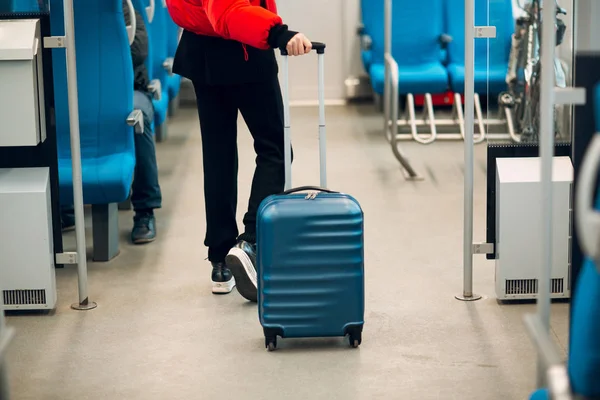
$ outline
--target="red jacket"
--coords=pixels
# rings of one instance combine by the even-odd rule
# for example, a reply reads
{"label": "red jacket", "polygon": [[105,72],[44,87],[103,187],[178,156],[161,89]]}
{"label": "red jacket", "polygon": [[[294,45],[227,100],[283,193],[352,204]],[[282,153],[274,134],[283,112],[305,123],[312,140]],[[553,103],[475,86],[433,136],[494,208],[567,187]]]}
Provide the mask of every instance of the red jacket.
{"label": "red jacket", "polygon": [[[274,26],[282,24],[282,20],[277,14],[276,0],[167,0],[167,4],[170,15],[177,25],[195,34],[220,37],[237,41],[257,48],[266,50],[270,48],[267,42],[270,30]],[[261,7],[261,3],[266,4],[266,9]]]}

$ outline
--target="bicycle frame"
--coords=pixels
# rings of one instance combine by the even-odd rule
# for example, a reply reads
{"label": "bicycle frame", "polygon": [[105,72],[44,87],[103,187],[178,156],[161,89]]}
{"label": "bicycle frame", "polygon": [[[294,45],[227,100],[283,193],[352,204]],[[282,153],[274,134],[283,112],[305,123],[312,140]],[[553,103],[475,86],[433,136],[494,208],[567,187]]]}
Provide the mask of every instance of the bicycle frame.
{"label": "bicycle frame", "polygon": [[[508,101],[504,96],[503,104],[509,108],[514,108],[512,114],[523,141],[537,141],[538,131],[537,112],[539,100],[539,94],[537,88],[539,84],[540,67],[540,44],[541,40],[540,33],[542,21],[541,16],[541,0],[532,0],[529,4],[522,6],[519,0],[518,5],[527,15],[518,19],[513,37],[513,43],[510,54],[509,67],[506,81],[509,86]],[[564,10],[560,8],[555,0],[557,7],[557,14],[565,14]]]}

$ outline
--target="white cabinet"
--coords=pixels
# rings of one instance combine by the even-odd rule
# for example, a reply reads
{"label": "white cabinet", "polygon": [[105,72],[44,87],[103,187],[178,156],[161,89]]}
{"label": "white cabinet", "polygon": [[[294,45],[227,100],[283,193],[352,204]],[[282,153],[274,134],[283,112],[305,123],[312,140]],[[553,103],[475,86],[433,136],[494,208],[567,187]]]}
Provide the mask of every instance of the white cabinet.
{"label": "white cabinet", "polygon": [[44,93],[40,29],[39,20],[8,20],[0,22],[0,147],[27,146],[35,146],[45,140],[45,124]]}
{"label": "white cabinet", "polygon": [[9,310],[24,309],[34,309],[38,310],[53,309],[56,304],[56,288],[52,228],[49,168],[20,168],[18,169],[0,169],[0,241],[0,304]]}
{"label": "white cabinet", "polygon": [[[539,285],[538,278],[542,261],[541,209],[543,201],[541,190],[541,160],[537,158],[498,158],[496,180],[496,246],[496,293],[499,300],[533,299],[537,297]],[[572,215],[572,199],[573,167],[569,157],[554,157],[553,162],[553,208],[552,223],[553,263],[551,273],[551,298],[570,298],[570,258]]]}

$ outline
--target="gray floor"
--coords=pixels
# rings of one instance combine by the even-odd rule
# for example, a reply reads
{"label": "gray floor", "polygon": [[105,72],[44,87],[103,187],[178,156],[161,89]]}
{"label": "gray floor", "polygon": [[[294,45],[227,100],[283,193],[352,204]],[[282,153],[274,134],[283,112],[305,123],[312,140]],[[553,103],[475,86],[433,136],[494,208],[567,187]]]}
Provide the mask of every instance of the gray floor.
{"label": "gray floor", "polygon": [[[59,299],[56,313],[12,316],[8,321],[18,331],[8,358],[15,399],[205,399],[216,398],[259,399],[525,399],[535,382],[535,356],[522,321],[523,314],[535,310],[534,304],[500,305],[494,298],[494,265],[481,257],[475,264],[475,288],[485,299],[474,303],[462,303],[453,298],[462,288],[462,258],[463,168],[461,143],[441,143],[428,146],[407,143],[404,150],[428,180],[416,183],[406,181],[379,130],[382,118],[369,106],[328,108],[329,186],[355,195],[364,207],[366,222],[366,322],[363,345],[357,350],[348,349],[342,340],[283,340],[277,353],[266,353],[255,306],[246,303],[237,293],[219,297],[211,294],[206,250],[203,245],[204,215],[201,142],[195,111],[183,109],[171,123],[169,140],[157,145],[165,207],[157,213],[160,239],[148,246],[135,247],[127,243],[132,213],[121,212],[122,252],[112,263],[89,264],[90,294],[100,307],[90,312],[73,312],[68,306],[77,299],[76,271],[72,267],[57,271]],[[296,155],[294,185],[318,183],[316,109],[302,108],[293,110],[293,135]],[[485,147],[476,147],[475,240],[485,240]],[[248,167],[240,171],[240,220],[246,204],[254,159],[251,141],[244,125],[240,123],[240,165]],[[553,330],[564,351],[567,342],[568,304],[555,304],[553,308]]]}

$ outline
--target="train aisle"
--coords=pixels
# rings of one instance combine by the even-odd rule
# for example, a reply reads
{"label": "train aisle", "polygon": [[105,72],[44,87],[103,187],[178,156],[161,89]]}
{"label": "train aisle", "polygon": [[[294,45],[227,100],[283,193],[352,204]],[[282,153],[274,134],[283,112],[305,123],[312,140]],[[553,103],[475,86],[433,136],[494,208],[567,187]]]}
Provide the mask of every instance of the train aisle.
{"label": "train aisle", "polygon": [[[534,387],[535,353],[522,321],[523,313],[534,311],[534,304],[499,305],[493,296],[494,265],[480,256],[475,262],[475,290],[487,297],[479,302],[463,303],[453,299],[462,289],[462,224],[463,202],[462,143],[438,143],[428,146],[405,144],[406,152],[427,181],[414,183],[406,181],[381,132],[381,116],[370,105],[327,108],[329,184],[331,188],[353,194],[365,209],[366,321],[362,347],[354,351],[341,339],[281,340],[277,352],[267,353],[255,305],[247,303],[235,292],[226,296],[211,295],[210,270],[203,244],[204,220],[201,143],[195,110],[182,109],[169,128],[169,140],[157,146],[164,208],[157,212],[158,241],[141,248],[128,244],[132,213],[121,211],[121,254],[109,264],[90,263],[90,298],[98,303],[98,309],[87,312],[72,311],[68,306],[77,299],[76,269],[72,266],[58,271],[59,304],[53,315],[34,314],[9,317],[8,322],[18,330],[8,358],[15,399],[67,400],[72,399],[339,399],[459,399],[464,400],[525,399]],[[294,186],[318,183],[316,108],[297,108],[292,111],[293,140],[295,147]],[[244,212],[254,165],[252,144],[244,123],[239,124],[240,171],[239,218]],[[475,241],[485,238],[485,146],[476,147]],[[568,330],[568,304],[555,304],[552,311],[553,329],[564,351]]]}

